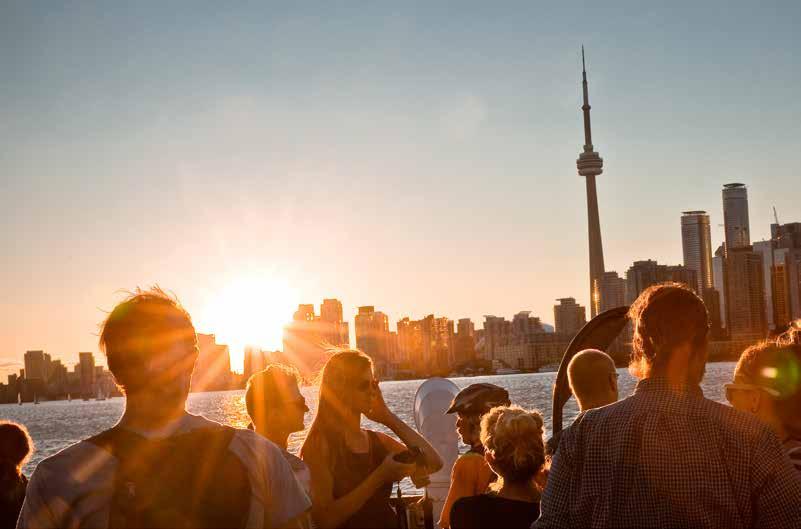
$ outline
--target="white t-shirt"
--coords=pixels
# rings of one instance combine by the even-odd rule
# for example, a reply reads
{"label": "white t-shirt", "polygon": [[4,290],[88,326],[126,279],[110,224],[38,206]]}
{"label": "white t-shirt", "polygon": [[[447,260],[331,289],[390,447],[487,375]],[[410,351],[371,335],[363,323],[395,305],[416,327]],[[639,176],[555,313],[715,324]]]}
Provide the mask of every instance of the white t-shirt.
{"label": "white t-shirt", "polygon": [[[40,462],[33,474],[29,483],[24,504],[17,525],[17,529],[62,528],[98,529],[108,527],[110,503],[117,460],[107,451],[89,442],[81,441]],[[251,498],[246,527],[254,529],[278,527],[309,510],[312,504],[296,479],[281,450],[275,444],[252,431],[238,430],[233,437],[228,449],[239,458],[248,473],[251,489]],[[220,426],[202,417],[186,414],[171,429],[171,435],[186,433],[198,428]],[[137,432],[149,437],[154,436]]]}

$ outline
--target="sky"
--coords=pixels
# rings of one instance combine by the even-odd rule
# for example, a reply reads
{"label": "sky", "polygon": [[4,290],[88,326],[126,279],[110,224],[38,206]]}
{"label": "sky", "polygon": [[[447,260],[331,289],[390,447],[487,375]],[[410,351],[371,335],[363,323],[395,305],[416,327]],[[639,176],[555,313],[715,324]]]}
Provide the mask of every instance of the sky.
{"label": "sky", "polygon": [[19,369],[25,350],[42,349],[72,365],[79,351],[97,351],[98,324],[127,290],[156,283],[174,292],[192,314],[199,332],[211,332],[237,348],[250,339],[269,349],[280,347],[280,329],[298,304],[339,298],[351,323],[358,305],[374,305],[395,320],[432,314],[483,321],[483,314],[507,316],[526,309],[552,324],[555,299],[570,296],[588,304],[588,268],[585,187],[574,166],[582,145],[580,46],[586,45],[594,144],[605,161],[598,189],[606,268],[623,274],[634,260],[651,258],[667,264],[681,264],[680,213],[698,208],[710,212],[715,246],[722,240],[721,185],[739,181],[748,185],[752,238],[767,238],[774,205],[782,222],[801,221],[798,164],[801,71],[798,67],[799,2],[612,3],[464,2],[343,2],[295,3],[143,2],[129,3],[4,2],[0,7],[0,243],[4,249],[0,279],[0,372]]}

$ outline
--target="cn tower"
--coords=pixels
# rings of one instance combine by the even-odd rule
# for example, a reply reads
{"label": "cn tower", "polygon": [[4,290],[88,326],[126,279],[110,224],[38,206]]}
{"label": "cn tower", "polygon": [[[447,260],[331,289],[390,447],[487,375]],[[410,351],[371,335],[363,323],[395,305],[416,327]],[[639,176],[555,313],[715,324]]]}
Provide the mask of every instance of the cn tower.
{"label": "cn tower", "polygon": [[584,49],[582,45],[583,111],[585,143],[577,161],[578,174],[586,178],[589,248],[590,294],[591,317],[596,316],[600,311],[602,294],[600,286],[604,270],[604,263],[596,185],[596,176],[602,174],[603,160],[595,150],[592,143],[590,117],[590,108],[588,96],[588,87],[584,53]]}

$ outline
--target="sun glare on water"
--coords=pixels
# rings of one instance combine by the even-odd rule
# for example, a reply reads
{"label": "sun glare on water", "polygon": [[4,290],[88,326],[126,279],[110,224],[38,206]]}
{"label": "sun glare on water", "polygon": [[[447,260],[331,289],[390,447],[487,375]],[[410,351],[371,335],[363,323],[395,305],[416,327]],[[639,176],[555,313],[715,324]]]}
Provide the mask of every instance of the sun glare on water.
{"label": "sun glare on water", "polygon": [[230,283],[217,293],[211,296],[211,300],[205,310],[203,320],[205,328],[200,332],[210,332],[216,335],[217,343],[229,344],[232,368],[238,371],[242,369],[244,347],[253,346],[268,350],[281,349],[283,326],[292,319],[292,315],[295,309],[296,294],[287,282],[273,277],[257,277],[240,279]]}

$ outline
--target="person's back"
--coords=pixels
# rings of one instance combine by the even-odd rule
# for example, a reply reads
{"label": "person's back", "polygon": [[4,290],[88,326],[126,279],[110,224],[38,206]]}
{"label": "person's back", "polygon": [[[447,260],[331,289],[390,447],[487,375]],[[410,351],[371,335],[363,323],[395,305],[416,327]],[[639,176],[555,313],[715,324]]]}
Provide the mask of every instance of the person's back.
{"label": "person's back", "polygon": [[276,445],[253,432],[233,429],[185,412],[193,367],[197,357],[196,335],[189,315],[175,300],[157,288],[146,292],[138,291],[111,311],[102,328],[99,347],[106,353],[109,368],[126,396],[126,409],[117,426],[76,444],[41,462],[33,473],[17,528],[71,527],[76,528],[128,527],[270,527],[293,523],[311,506]]}
{"label": "person's back", "polygon": [[571,482],[551,492],[545,503],[555,502],[568,504],[569,519],[555,522],[548,517],[540,527],[560,526],[613,527],[665,527],[678,526],[719,528],[750,527],[759,519],[763,526],[786,527],[789,520],[782,515],[799,509],[782,507],[801,501],[801,486],[789,480],[782,466],[781,447],[773,434],[756,420],[729,407],[704,398],[698,387],[678,393],[660,379],[645,379],[638,384],[635,394],[615,404],[582,413],[562,437],[557,454],[558,464],[551,469],[548,482],[559,481],[567,470],[581,470],[577,476],[572,474]]}
{"label": "person's back", "polygon": [[[132,520],[140,516],[154,516],[163,521],[174,519],[176,511],[188,521],[195,510],[184,514],[184,506],[175,503],[192,502],[194,497],[213,502],[224,511],[210,514],[228,522],[223,527],[270,527],[279,525],[307,510],[309,505],[280,451],[275,445],[254,432],[232,429],[227,433],[222,425],[198,416],[187,414],[168,427],[169,433],[124,431],[119,437],[121,457],[117,456],[101,436],[81,441],[40,462],[32,478],[18,527],[64,527],[97,528],[113,526],[112,520],[122,515]],[[124,445],[132,438],[150,457],[130,458]],[[121,491],[115,484],[127,462],[134,474]],[[170,447],[191,445],[196,451],[177,455]],[[155,454],[160,444],[168,453],[161,459]],[[225,454],[220,454],[215,444],[226,441]],[[118,496],[132,488],[133,499]],[[244,471],[244,482],[236,475],[237,466]],[[171,498],[152,498],[154,490]],[[177,474],[192,478],[181,483]],[[141,514],[125,514],[132,510],[143,510]],[[148,480],[140,486],[139,476]],[[177,480],[184,488],[173,486]],[[183,439],[194,434],[197,439]],[[142,447],[147,442],[153,449]],[[126,501],[133,509],[125,508]]]}
{"label": "person's back", "polygon": [[455,502],[450,513],[450,528],[455,529],[488,529],[501,526],[513,529],[527,529],[539,515],[539,503],[540,491],[535,480],[542,470],[545,463],[542,416],[538,412],[514,406],[498,406],[482,417],[481,437],[487,463],[498,476],[497,482],[492,485],[493,493],[462,497]]}
{"label": "person's back", "polygon": [[632,396],[608,406],[583,412],[562,436],[541,502],[541,516],[533,527],[692,527],[711,528],[768,527],[801,527],[801,485],[773,432],[750,416],[704,398],[700,389],[706,355],[708,325],[706,311],[699,297],[681,285],[669,284],[648,288],[633,306],[631,313],[635,328],[631,369],[642,378]]}
{"label": "person's back", "polygon": [[502,526],[507,529],[528,529],[532,523],[539,515],[539,503],[505,498],[499,496],[495,493],[487,493],[474,496],[462,497],[455,502],[450,517],[451,526],[455,529],[484,529]]}

